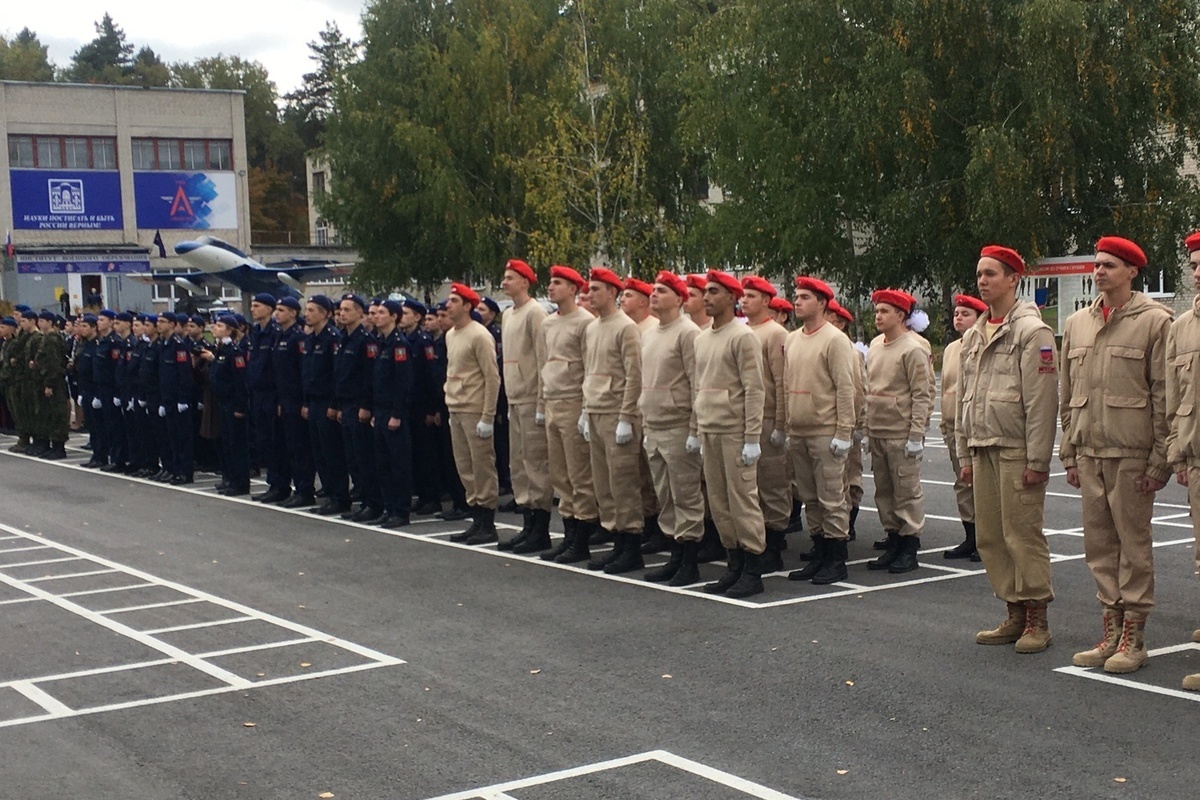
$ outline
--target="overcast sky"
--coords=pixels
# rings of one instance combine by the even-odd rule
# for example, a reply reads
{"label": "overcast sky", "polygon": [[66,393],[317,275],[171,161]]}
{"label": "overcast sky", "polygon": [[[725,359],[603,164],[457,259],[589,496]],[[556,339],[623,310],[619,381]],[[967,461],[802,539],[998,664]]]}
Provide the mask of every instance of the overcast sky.
{"label": "overcast sky", "polygon": [[366,0],[207,0],[198,4],[164,2],[160,0],[51,0],[47,2],[12,3],[2,17],[0,31],[11,37],[27,26],[49,47],[50,60],[60,67],[68,65],[72,54],[83,44],[96,36],[94,26],[106,10],[126,33],[127,41],[139,48],[148,44],[165,62],[186,61],[217,54],[236,55],[264,64],[281,95],[299,86],[303,74],[314,69],[307,43],[316,40],[328,19],[336,22],[344,34],[356,39],[361,38],[360,17]]}

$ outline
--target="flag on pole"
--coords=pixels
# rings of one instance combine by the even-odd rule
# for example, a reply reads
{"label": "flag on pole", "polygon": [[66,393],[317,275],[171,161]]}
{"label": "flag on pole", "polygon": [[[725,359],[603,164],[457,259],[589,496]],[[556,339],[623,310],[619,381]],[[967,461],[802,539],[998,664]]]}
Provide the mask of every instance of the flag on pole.
{"label": "flag on pole", "polygon": [[161,236],[161,232],[156,230],[155,236],[152,243],[157,246],[160,258],[166,258],[167,256],[165,246]]}
{"label": "flag on pole", "polygon": [[13,257],[15,253],[15,249],[12,240],[10,231],[6,231],[5,252],[6,257]]}

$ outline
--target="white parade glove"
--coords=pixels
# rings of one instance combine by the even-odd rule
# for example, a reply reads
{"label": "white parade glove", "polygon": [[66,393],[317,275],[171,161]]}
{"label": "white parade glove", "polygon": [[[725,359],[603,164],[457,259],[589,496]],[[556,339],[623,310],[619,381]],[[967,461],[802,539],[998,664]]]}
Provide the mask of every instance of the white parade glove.
{"label": "white parade glove", "polygon": [[165,406],[158,406],[158,417],[166,417],[166,410]]}
{"label": "white parade glove", "polygon": [[494,429],[494,425],[483,421],[477,422],[476,430],[478,437],[482,439],[487,439],[492,437]]}
{"label": "white parade glove", "polygon": [[198,401],[197,406],[197,410],[202,411],[206,408],[205,407],[204,403]]}
{"label": "white parade glove", "polygon": [[685,451],[689,454],[695,455],[696,454],[700,454],[701,450],[701,440],[695,436],[688,436],[685,442]]}
{"label": "white parade glove", "polygon": [[139,407],[143,409],[147,408],[147,401],[142,400],[138,400],[140,401],[137,401]]}
{"label": "white parade glove", "polygon": [[113,406],[119,408],[122,406],[121,401],[119,397],[114,397],[112,401]]}
{"label": "white parade glove", "polygon": [[742,451],[741,458],[742,463],[746,466],[754,466],[761,457],[761,447],[758,442],[744,444]]}
{"label": "white parade glove", "polygon": [[907,441],[903,450],[907,458],[914,458],[920,455],[923,451],[924,447],[923,442]]}
{"label": "white parade glove", "polygon": [[770,436],[770,441],[773,446],[778,447],[783,447],[786,443],[786,436],[783,430],[773,430]]}
{"label": "white parade glove", "polygon": [[92,408],[97,410],[102,408],[102,401],[97,397],[93,399],[92,404]]}
{"label": "white parade glove", "polygon": [[586,442],[590,443],[590,425],[585,415],[580,417],[580,428],[581,434],[585,441]]}
{"label": "white parade glove", "polygon": [[850,451],[852,446],[852,442],[835,438],[831,440],[830,448],[831,453],[837,457],[841,457],[847,455]]}
{"label": "white parade glove", "polygon": [[126,405],[125,411],[132,412],[134,407],[134,400],[130,399]]}
{"label": "white parade glove", "polygon": [[587,437],[587,431],[588,425],[586,412],[582,412],[577,422],[577,428],[581,436]]}
{"label": "white parade glove", "polygon": [[81,395],[76,398],[77,402],[77,405],[81,407],[81,409],[84,405],[84,400],[82,395]]}
{"label": "white parade glove", "polygon": [[180,413],[186,412],[189,408],[189,404],[185,403],[177,403],[177,411]]}
{"label": "white parade glove", "polygon": [[545,422],[545,417],[544,413],[540,412],[535,412],[535,418],[534,416],[535,425],[540,426],[544,426]]}
{"label": "white parade glove", "polygon": [[615,438],[616,445],[622,445],[627,444],[633,440],[633,430],[631,424],[627,422],[621,421],[616,425]]}

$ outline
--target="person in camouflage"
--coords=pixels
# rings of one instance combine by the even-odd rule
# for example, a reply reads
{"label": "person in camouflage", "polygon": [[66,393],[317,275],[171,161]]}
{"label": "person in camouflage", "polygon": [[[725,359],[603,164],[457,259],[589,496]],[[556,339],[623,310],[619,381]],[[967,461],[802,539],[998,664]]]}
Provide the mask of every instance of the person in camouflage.
{"label": "person in camouflage", "polygon": [[66,341],[57,329],[54,313],[44,311],[39,314],[38,325],[41,336],[34,340],[37,348],[31,348],[30,356],[36,381],[34,394],[35,406],[35,448],[30,454],[39,456],[49,460],[60,460],[65,458],[65,443],[69,434],[70,409],[66,383]]}

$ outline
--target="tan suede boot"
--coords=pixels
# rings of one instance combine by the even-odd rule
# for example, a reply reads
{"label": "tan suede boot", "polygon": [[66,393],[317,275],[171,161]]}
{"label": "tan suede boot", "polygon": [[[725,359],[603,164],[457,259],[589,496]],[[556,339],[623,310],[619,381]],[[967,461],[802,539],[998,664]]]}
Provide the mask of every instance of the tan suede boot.
{"label": "tan suede boot", "polygon": [[1106,607],[1103,616],[1103,638],[1092,649],[1077,653],[1073,657],[1074,666],[1091,668],[1102,667],[1109,658],[1116,654],[1122,637],[1123,627],[1123,610],[1115,607]]}
{"label": "tan suede boot", "polygon": [[1196,643],[1200,643],[1200,628],[1193,631],[1192,637],[1192,641]]}
{"label": "tan suede boot", "polygon": [[1144,613],[1128,611],[1125,614],[1121,641],[1115,654],[1104,662],[1104,672],[1119,674],[1131,673],[1144,666],[1148,659],[1144,642],[1144,632],[1146,617]]}
{"label": "tan suede boot", "polygon": [[1026,619],[1024,630],[1021,636],[1017,641],[1015,647],[1016,652],[1022,654],[1031,654],[1041,652],[1048,648],[1052,642],[1052,638],[1047,619],[1047,602],[1041,601],[1027,601],[1025,605]]}
{"label": "tan suede boot", "polygon": [[994,629],[977,632],[975,640],[977,644],[990,645],[1010,644],[1018,640],[1021,636],[1024,629],[1027,615],[1024,605],[1020,603],[1007,603],[1008,617]]}
{"label": "tan suede boot", "polygon": [[1182,683],[1182,689],[1200,692],[1200,673],[1185,676]]}

